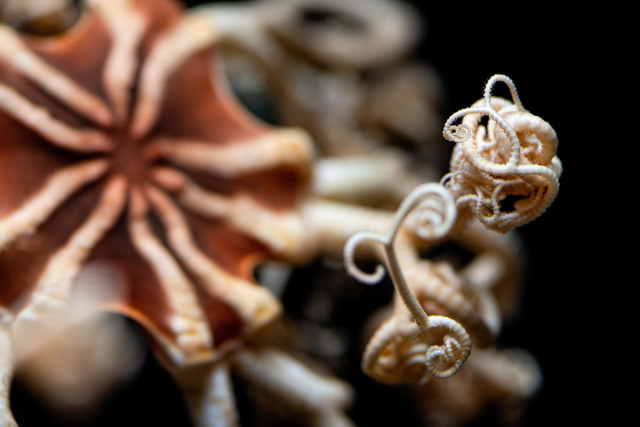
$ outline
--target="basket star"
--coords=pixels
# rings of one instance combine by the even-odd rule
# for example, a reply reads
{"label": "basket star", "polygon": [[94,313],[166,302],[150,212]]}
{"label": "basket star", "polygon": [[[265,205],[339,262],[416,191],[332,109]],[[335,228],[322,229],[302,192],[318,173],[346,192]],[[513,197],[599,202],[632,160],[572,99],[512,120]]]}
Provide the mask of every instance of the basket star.
{"label": "basket star", "polygon": [[[319,374],[287,353],[271,333],[283,310],[278,298],[254,278],[254,269],[269,259],[297,265],[319,255],[345,256],[347,271],[359,279],[370,277],[356,268],[354,236],[384,244],[358,251],[357,256],[378,258],[386,262],[403,301],[394,296],[394,317],[379,329],[365,351],[363,367],[374,378],[390,382],[452,376],[465,361],[472,345],[491,346],[500,328],[500,315],[491,286],[503,279],[510,264],[507,236],[479,234],[464,225],[475,219],[491,230],[504,232],[535,219],[549,206],[557,193],[561,164],[555,155],[557,140],[552,127],[524,110],[508,77],[492,77],[482,101],[451,116],[442,135],[456,143],[450,173],[438,184],[419,188],[436,191],[446,202],[446,233],[426,237],[387,209],[351,204],[353,197],[380,193],[381,185],[406,189],[400,173],[390,172],[372,159],[353,164],[351,159],[316,158],[308,133],[297,128],[268,125],[247,112],[231,93],[215,52],[260,23],[261,9],[212,5],[184,11],[176,0],[88,0],[77,23],[56,36],[36,37],[0,24],[0,425],[16,426],[8,403],[11,380],[20,361],[21,342],[54,324],[57,316],[70,310],[72,296],[92,285],[87,272],[103,271],[112,292],[100,294],[96,311],[122,314],[143,326],[156,355],[174,375],[184,394],[196,426],[238,426],[231,374],[255,388],[288,417],[303,419],[302,425],[352,426],[344,410],[352,399],[352,388],[339,378]],[[437,268],[419,258],[418,253],[449,238],[464,241],[484,255],[489,251],[498,261],[472,264],[488,267],[480,279],[459,278],[453,268]],[[494,82],[506,82],[512,91],[513,104],[489,96]],[[443,347],[433,345],[426,331],[447,329]],[[405,164],[387,158],[398,172]],[[434,216],[432,202],[420,206]],[[334,175],[343,177],[333,189]],[[428,317],[425,307],[438,309]],[[479,118],[487,116],[486,130]]]}
{"label": "basket star", "polygon": [[253,279],[253,269],[261,259],[295,252],[297,242],[294,212],[305,187],[311,151],[308,138],[300,131],[269,126],[250,116],[237,104],[213,69],[210,49],[217,36],[210,26],[203,26],[170,1],[93,1],[77,24],[57,37],[40,38],[23,35],[0,25],[0,174],[0,303],[17,328],[46,321],[48,315],[63,307],[78,271],[87,263],[100,262],[119,270],[123,278],[118,299],[103,302],[105,308],[134,318],[152,334],[171,363],[179,365],[215,358],[215,351],[243,334],[257,332],[280,313],[280,303]]}

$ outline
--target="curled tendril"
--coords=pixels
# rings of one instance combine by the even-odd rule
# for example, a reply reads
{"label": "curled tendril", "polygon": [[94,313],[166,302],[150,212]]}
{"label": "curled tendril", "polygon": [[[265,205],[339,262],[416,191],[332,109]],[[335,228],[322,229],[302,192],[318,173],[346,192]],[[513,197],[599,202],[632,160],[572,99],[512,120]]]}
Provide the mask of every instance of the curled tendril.
{"label": "curled tendril", "polygon": [[411,227],[412,231],[421,238],[425,240],[438,240],[446,236],[453,226],[457,213],[454,201],[448,190],[442,185],[433,183],[427,183],[418,187],[404,199],[395,216],[391,231],[386,235],[369,232],[357,232],[346,243],[344,249],[344,259],[347,272],[357,279],[368,284],[378,283],[384,275],[384,269],[383,265],[378,265],[373,273],[365,272],[359,268],[355,262],[355,251],[359,245],[366,242],[379,244],[389,252],[393,253],[393,243],[406,218],[415,210]]}
{"label": "curled tendril", "polygon": [[[468,333],[459,323],[448,317],[442,316],[430,316],[429,330],[437,328],[444,328],[451,333],[444,336],[443,345],[433,345],[429,346],[426,352],[426,366],[428,371],[438,378],[446,378],[456,373],[464,363],[468,357],[471,351],[471,340]],[[443,370],[440,366],[444,366]]]}
{"label": "curled tendril", "polygon": [[[507,76],[497,75],[492,77],[486,85],[483,98],[471,107],[456,112],[445,123],[443,134],[446,139],[456,142],[451,167],[455,173],[446,185],[455,195],[458,206],[470,206],[474,214],[488,228],[504,232],[533,220],[549,206],[556,196],[559,186],[559,177],[562,167],[557,155],[557,137],[554,130],[547,122],[525,110],[521,102],[514,84]],[[491,91],[497,82],[504,82],[510,90],[512,102],[499,98],[491,98]],[[483,116],[489,119],[486,127],[480,124]]]}
{"label": "curled tendril", "polygon": [[[492,108],[491,104],[483,106],[472,107],[458,111],[451,116],[445,124],[443,134],[448,139],[457,143],[468,143],[473,141],[471,137],[473,133],[469,124],[453,125],[452,123],[460,118],[471,115],[485,115],[492,119],[496,124],[508,137],[511,149],[508,160],[505,164],[501,164],[485,159],[477,153],[477,148],[472,144],[465,144],[465,151],[471,152],[469,157],[476,167],[490,173],[498,175],[512,174],[519,163],[520,155],[520,142],[516,133],[502,116]],[[451,129],[458,129],[456,133],[463,133],[464,139],[457,136]],[[459,129],[466,129],[464,132]]]}
{"label": "curled tendril", "polygon": [[456,125],[452,124],[461,118],[470,115],[485,115],[492,119],[495,123],[508,137],[511,148],[511,154],[507,163],[503,165],[492,164],[489,160],[477,166],[482,168],[484,166],[492,170],[489,172],[498,174],[503,173],[513,173],[513,169],[518,163],[520,156],[520,142],[516,133],[509,124],[493,107],[492,103],[491,92],[496,82],[504,82],[509,88],[514,104],[515,108],[519,111],[525,112],[516,89],[515,85],[511,79],[503,75],[494,75],[488,82],[485,87],[484,96],[482,102],[477,106],[463,109],[451,115],[443,127],[443,136],[447,139],[457,143],[463,143],[468,141],[472,135],[471,127],[466,123]]}
{"label": "curled tendril", "polygon": [[[471,129],[467,125],[463,124],[455,125],[449,122],[448,125],[445,125],[443,132],[444,137],[448,140],[458,143],[462,143],[468,140],[472,135]],[[453,120],[449,119],[453,122],[460,117],[457,117]]]}
{"label": "curled tendril", "polygon": [[371,273],[363,271],[355,262],[355,253],[357,246],[365,242],[376,243],[380,244],[384,246],[388,245],[389,243],[385,237],[373,233],[365,232],[359,232],[348,240],[344,247],[344,261],[345,267],[349,274],[360,282],[371,285],[379,283],[385,275],[385,268],[380,264],[376,265],[375,271]]}
{"label": "curled tendril", "polygon": [[453,227],[457,214],[457,209],[449,192],[442,185],[432,185],[430,189],[429,197],[419,203],[411,215],[412,220],[410,226],[413,232],[425,241],[439,240],[447,236]]}
{"label": "curled tendril", "polygon": [[375,243],[383,248],[388,270],[402,300],[415,322],[408,322],[392,319],[379,329],[367,346],[363,359],[364,370],[377,378],[388,379],[404,378],[405,374],[393,372],[399,365],[403,366],[402,372],[411,371],[415,364],[417,351],[423,347],[413,343],[407,348],[406,343],[416,340],[421,342],[427,338],[433,329],[445,329],[448,333],[444,338],[444,344],[427,346],[424,353],[426,370],[440,378],[445,378],[454,374],[463,364],[471,351],[471,341],[467,332],[460,324],[450,318],[442,316],[428,316],[405,280],[394,249],[394,242],[407,218],[411,216],[412,221],[408,228],[422,239],[435,241],[443,238],[449,234],[456,220],[457,212],[455,203],[449,191],[440,184],[430,183],[419,186],[405,198],[397,212],[390,232],[386,235],[369,232],[360,232],[353,235],[347,242],[344,249],[345,266],[349,274],[365,283],[372,284],[379,282],[384,274],[384,268],[380,263],[373,273],[364,272],[355,263],[354,256],[357,246],[363,243]]}
{"label": "curled tendril", "polygon": [[[358,280],[368,284],[378,283],[384,275],[384,269],[383,265],[378,265],[373,273],[368,273],[360,269],[355,262],[355,252],[359,244],[366,242],[373,242],[381,245],[384,251],[388,268],[394,284],[403,300],[419,327],[426,327],[428,322],[426,314],[403,277],[394,249],[394,242],[405,220],[415,208],[422,204],[417,213],[414,232],[424,240],[439,240],[449,233],[454,224],[457,211],[452,197],[448,190],[438,183],[428,183],[417,187],[402,202],[394,218],[391,231],[386,235],[369,232],[357,232],[346,243],[344,249],[344,261],[347,272]],[[436,198],[440,202],[433,202]]]}
{"label": "curled tendril", "polygon": [[[362,366],[364,371],[369,375],[380,381],[390,383],[424,381],[430,374],[438,378],[447,378],[455,374],[462,366],[470,354],[471,350],[471,340],[467,332],[459,323],[452,319],[444,316],[429,316],[429,325],[425,328],[416,328],[415,323],[409,323],[404,319],[393,316],[379,328],[369,342],[364,352]],[[427,343],[435,331],[445,329],[445,334],[441,345]]]}

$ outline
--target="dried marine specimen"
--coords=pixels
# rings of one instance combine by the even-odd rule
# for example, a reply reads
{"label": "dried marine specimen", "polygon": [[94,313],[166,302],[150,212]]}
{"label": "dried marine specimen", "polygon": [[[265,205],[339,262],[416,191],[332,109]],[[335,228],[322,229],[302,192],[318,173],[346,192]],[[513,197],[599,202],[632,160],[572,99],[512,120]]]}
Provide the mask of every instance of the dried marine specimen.
{"label": "dried marine specimen", "polygon": [[[427,397],[435,389],[438,403],[429,405],[431,420],[444,419],[466,421],[473,417],[452,403],[444,405],[440,402],[457,402],[457,393],[473,390],[464,383],[493,389],[497,400],[507,397],[525,398],[531,395],[540,383],[540,374],[531,356],[515,351],[501,351],[492,347],[502,324],[502,310],[494,287],[501,279],[501,270],[511,261],[502,246],[513,247],[503,234],[479,234],[478,223],[490,230],[502,233],[529,222],[544,212],[557,194],[562,164],[556,155],[557,138],[551,126],[524,109],[510,78],[496,74],[486,85],[484,98],[472,107],[453,114],[444,126],[444,136],[457,143],[452,157],[451,170],[440,183],[423,184],[403,200],[389,234],[358,232],[345,245],[345,260],[348,273],[365,283],[374,284],[382,279],[385,271],[380,264],[372,274],[360,270],[354,259],[357,248],[364,242],[379,249],[378,258],[384,262],[397,291],[391,315],[372,335],[363,355],[362,369],[377,380],[392,383],[428,383],[417,392]],[[479,238],[488,242],[465,271],[456,271],[449,263],[421,259],[418,252],[451,238],[476,242]],[[472,361],[462,379],[450,387],[435,381],[428,381],[430,377],[447,378],[458,372],[469,357]],[[509,87],[514,103],[490,95],[496,82],[503,82]],[[509,196],[518,198],[509,210],[504,207]],[[480,349],[478,357],[470,357],[472,345]],[[499,256],[491,260],[482,256],[491,253]],[[487,125],[481,124],[482,116],[488,116]],[[453,125],[461,117],[463,124]],[[438,314],[427,315],[427,309]],[[486,396],[475,400],[482,403]]]}
{"label": "dried marine specimen", "polygon": [[[316,158],[315,147],[305,131],[268,125],[252,117],[236,102],[219,70],[220,45],[270,32],[263,40],[275,49],[294,44],[301,30],[277,24],[293,10],[289,3],[272,0],[239,6],[210,6],[184,12],[171,0],[92,0],[76,24],[53,38],[27,36],[0,24],[0,371],[0,423],[14,426],[8,400],[13,371],[38,355],[22,343],[54,324],[77,292],[91,286],[87,272],[107,271],[112,292],[97,295],[90,308],[127,315],[144,328],[157,355],[181,386],[196,425],[238,425],[231,376],[264,395],[302,425],[352,425],[345,412],[354,391],[341,380],[317,373],[284,350],[274,334],[283,313],[279,299],[254,279],[254,267],[270,259],[301,264],[316,256],[341,254],[349,237],[360,231],[383,245],[359,250],[379,252],[398,265],[391,269],[403,295],[394,301],[393,315],[365,351],[365,370],[382,381],[392,382],[451,376],[464,363],[482,373],[489,364],[469,354],[470,345],[490,347],[505,310],[496,283],[509,282],[510,238],[501,235],[487,239],[486,230],[468,224],[472,215],[500,230],[538,215],[556,194],[559,166],[550,144],[525,126],[532,121],[517,100],[514,110],[491,98],[469,114],[487,113],[497,124],[484,133],[466,119],[461,129],[472,129],[483,149],[473,149],[473,139],[450,131],[461,147],[443,184],[420,185],[402,206],[399,214],[373,207],[382,187],[398,200],[419,182],[411,172],[389,184],[388,176],[400,177],[406,158],[385,152],[342,159]],[[457,239],[475,250],[477,257],[465,270],[419,258],[417,248],[429,247],[446,238]],[[341,43],[324,44],[319,37],[303,63],[336,62],[339,70],[379,65],[376,58],[344,56]],[[301,1],[303,15],[310,19],[357,5],[352,15],[364,13],[370,31],[358,43],[376,40],[379,29],[358,2],[317,3]],[[403,49],[404,35],[382,51],[360,50],[361,54],[384,53],[382,63]],[[516,162],[504,154],[514,134],[523,148]],[[506,171],[498,167],[482,169],[486,162],[517,167]],[[77,348],[72,329],[67,329],[70,348]],[[340,172],[349,178],[330,182]],[[255,10],[274,11],[261,17]],[[377,0],[375,5],[390,6],[389,2]],[[519,198],[507,210],[509,198]]]}
{"label": "dried marine specimen", "polygon": [[[437,179],[434,165],[449,158],[440,141],[441,120],[438,109],[441,102],[441,84],[437,74],[426,65],[412,61],[409,54],[422,32],[416,11],[404,2],[381,0],[362,1],[358,0],[261,0],[251,2],[201,5],[196,9],[224,29],[220,43],[228,74],[237,92],[260,107],[267,97],[270,108],[268,112],[277,122],[304,128],[311,136],[320,155],[316,189],[322,194],[354,202],[372,203],[371,197],[352,190],[348,195],[339,193],[343,179],[375,179],[374,167],[358,168],[360,163],[374,162],[385,169],[394,168],[395,175],[403,179],[392,188],[379,180],[377,203],[391,200],[394,207],[412,188],[427,180]],[[327,162],[323,156],[332,156]]]}
{"label": "dried marine specimen", "polygon": [[[365,241],[376,242],[384,248],[384,259],[390,271],[401,302],[391,319],[378,330],[368,345],[363,358],[363,370],[381,381],[397,382],[402,381],[406,375],[410,375],[411,365],[417,362],[424,365],[428,372],[440,378],[445,378],[454,374],[463,364],[471,351],[471,340],[465,329],[452,318],[441,316],[428,316],[419,300],[411,289],[403,274],[399,259],[405,259],[396,252],[396,238],[403,240],[399,233],[406,217],[425,197],[437,202],[422,207],[425,212],[416,231],[424,240],[438,240],[447,235],[455,222],[456,214],[455,203],[445,188],[437,184],[425,184],[416,189],[408,196],[400,207],[390,235],[382,236],[373,233],[359,232],[350,239],[345,247],[345,258],[347,270],[361,281],[371,284],[377,283],[383,278],[384,270],[380,264],[374,273],[366,273],[358,269],[354,261],[354,255],[357,245]],[[451,334],[444,337],[445,345],[420,346],[400,350],[394,349],[393,354],[382,354],[389,352],[390,341],[398,338],[402,341],[411,341],[415,343],[418,338],[428,338],[434,329],[445,329]],[[424,353],[424,359],[414,360],[420,353]],[[395,345],[402,345],[400,341]]]}
{"label": "dried marine specimen", "polygon": [[[266,367],[288,357],[249,349],[238,350],[239,342],[260,342],[261,333],[280,315],[281,306],[268,290],[255,284],[253,269],[259,261],[273,257],[296,258],[301,236],[293,212],[297,210],[308,179],[311,146],[305,134],[294,129],[272,128],[250,117],[236,104],[212,67],[208,48],[216,41],[217,32],[192,15],[183,15],[175,2],[142,0],[92,1],[78,23],[60,36],[42,39],[18,34],[10,28],[0,25],[0,127],[3,131],[0,149],[0,267],[2,319],[2,413],[6,425],[13,425],[6,403],[12,369],[9,335],[18,341],[64,310],[84,266],[96,265],[118,272],[118,292],[100,302],[102,308],[134,318],[152,336],[159,355],[183,385],[197,424],[227,425],[236,422],[228,377],[230,363],[241,373],[258,358]],[[349,399],[350,390],[339,381],[314,375],[298,362],[287,360],[293,371],[327,392],[328,400],[307,399],[302,406],[308,417],[326,417],[345,423],[340,411]],[[300,406],[306,395],[295,381],[284,384],[259,377],[260,373],[269,376],[268,368],[246,374],[249,380]]]}
{"label": "dried marine specimen", "polygon": [[[484,97],[470,108],[461,110],[451,116],[445,124],[444,137],[457,143],[451,161],[451,180],[448,185],[455,195],[457,205],[471,209],[474,215],[489,229],[504,232],[530,222],[546,210],[557,194],[562,166],[556,155],[557,145],[557,135],[548,123],[525,110],[520,100],[513,82],[505,76],[498,75],[491,78],[486,87]],[[504,82],[510,90],[513,102],[500,98],[491,97],[491,91],[497,82]],[[490,119],[487,126],[481,125],[481,119],[486,116]],[[458,125],[452,124],[461,117],[463,122]]]}

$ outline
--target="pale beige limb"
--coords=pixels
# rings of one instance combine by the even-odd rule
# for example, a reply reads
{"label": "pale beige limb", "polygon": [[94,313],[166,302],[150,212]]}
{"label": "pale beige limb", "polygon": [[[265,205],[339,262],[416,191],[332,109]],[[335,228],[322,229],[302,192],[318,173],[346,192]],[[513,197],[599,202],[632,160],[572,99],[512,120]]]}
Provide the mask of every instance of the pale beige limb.
{"label": "pale beige limb", "polygon": [[205,171],[228,178],[232,178],[276,167],[292,167],[302,170],[306,169],[313,156],[311,143],[306,132],[292,128],[274,129],[263,135],[254,139],[224,144],[216,145],[206,142],[182,140],[160,140],[150,149],[175,164],[194,169]]}
{"label": "pale beige limb", "polygon": [[255,350],[242,350],[235,354],[232,360],[233,372],[253,390],[268,396],[275,401],[281,402],[289,416],[297,417],[304,425],[322,427],[349,427],[354,425],[344,413],[345,407],[349,405],[353,397],[353,393],[350,387],[340,379],[320,375],[285,353],[276,349],[266,348]]}
{"label": "pale beige limb", "polygon": [[[304,217],[304,221],[307,226],[307,234],[309,253],[335,257],[342,256],[345,244],[352,235],[359,231],[383,232],[389,229],[393,221],[393,212],[379,210],[364,206],[353,205],[329,200],[311,199],[304,204],[302,213]],[[366,248],[365,254],[370,255],[371,251]]]}
{"label": "pale beige limb", "polygon": [[153,232],[147,218],[148,204],[141,189],[132,188],[130,196],[129,219],[129,233],[132,243],[143,258],[149,263],[168,298],[168,302],[172,311],[170,315],[170,326],[176,337],[176,347],[166,340],[162,341],[169,356],[177,366],[185,365],[211,359],[213,355],[214,338],[209,329],[203,312],[198,302],[193,285],[170,252]]}
{"label": "pale beige limb", "polygon": [[[415,42],[419,33],[419,26],[415,12],[409,5],[387,0],[371,0],[364,2],[357,0],[300,0],[294,1],[270,0],[264,4],[271,12],[262,14],[264,24],[268,29],[310,55],[316,60],[339,67],[353,67],[361,69],[393,61],[406,52]],[[314,14],[327,17],[328,22],[333,19],[343,25],[305,25],[304,17],[309,16],[313,20]]]}
{"label": "pale beige limb", "polygon": [[261,204],[246,194],[226,196],[204,189],[191,180],[185,174],[173,169],[164,167],[154,169],[153,174],[154,180],[164,188],[175,195],[182,206],[191,212],[209,219],[224,220],[232,227],[266,244],[273,252],[290,259],[299,258],[305,244],[302,220],[297,213],[288,211],[280,212],[274,211]]}
{"label": "pale beige limb", "polygon": [[363,272],[356,264],[354,256],[358,245],[364,242],[373,243],[383,248],[383,261],[403,302],[415,320],[417,329],[425,329],[428,325],[428,316],[412,291],[403,274],[396,248],[406,246],[405,219],[411,218],[411,230],[423,240],[430,242],[436,242],[448,236],[455,223],[457,212],[451,195],[443,186],[433,183],[427,183],[413,190],[403,201],[395,214],[390,229],[383,233],[361,232],[356,233],[350,237],[344,248],[345,267],[350,275],[365,283],[374,284],[380,281],[384,273],[382,264],[378,265],[376,271],[372,273]]}
{"label": "pale beige limb", "polygon": [[155,210],[159,215],[167,232],[170,245],[180,260],[206,287],[208,291],[226,301],[239,313],[246,323],[248,333],[252,333],[271,323],[281,313],[281,307],[278,301],[271,295],[267,289],[247,282],[226,272],[200,250],[194,242],[186,219],[176,205],[164,194],[156,188],[148,187],[146,193]]}
{"label": "pale beige limb", "polygon": [[104,85],[114,110],[115,120],[121,123],[125,120],[129,111],[130,91],[138,67],[138,49],[146,27],[144,19],[128,0],[112,0],[108,1],[90,1],[89,6],[96,10],[110,30],[112,38],[112,46],[106,62],[103,74]]}
{"label": "pale beige limb", "polygon": [[74,109],[79,113],[100,125],[109,127],[112,123],[110,109],[97,97],[78,85],[63,74],[48,64],[27,48],[13,30],[0,24],[0,45],[4,48],[0,49],[0,61],[7,63],[37,85],[60,101]]}
{"label": "pale beige limb", "polygon": [[[218,28],[220,36],[232,41],[240,40],[246,48],[252,49],[256,55],[263,56],[261,50],[265,45],[264,38],[273,38],[273,33],[317,60],[338,67],[366,68],[390,62],[403,54],[416,42],[421,27],[411,6],[387,0],[371,0],[365,3],[355,0],[298,0],[294,1],[270,0],[253,2],[246,4],[220,4],[204,5],[193,8],[191,13],[208,19],[212,27]],[[327,17],[330,22],[332,18],[344,25],[309,26],[304,19],[307,15],[312,20],[315,14]],[[249,27],[249,38],[245,31]]]}
{"label": "pale beige limb", "polygon": [[[454,200],[448,190],[439,184],[429,183],[414,189],[403,201],[396,213],[390,230],[384,233],[358,232],[351,237],[344,248],[345,267],[350,275],[365,283],[374,284],[382,279],[385,270],[380,264],[373,273],[361,271],[355,262],[354,254],[357,246],[365,241],[382,247],[382,260],[387,268],[397,292],[392,319],[386,322],[373,337],[366,349],[363,359],[363,368],[375,377],[385,378],[389,381],[405,381],[405,366],[408,359],[413,366],[416,354],[414,342],[429,338],[433,331],[444,331],[441,345],[428,344],[424,349],[426,370],[439,378],[446,378],[456,373],[467,359],[471,350],[471,339],[466,329],[458,321],[455,311],[465,304],[466,312],[475,313],[465,297],[446,281],[436,280],[437,292],[433,295],[424,289],[424,278],[416,279],[407,274],[420,269],[421,263],[406,232],[406,227],[423,240],[434,243],[448,237],[456,223],[457,213]],[[453,309],[452,317],[426,314],[424,302],[432,297]],[[407,268],[407,261],[419,269]]]}
{"label": "pale beige limb", "polygon": [[79,152],[106,152],[112,149],[111,141],[102,133],[92,129],[83,129],[75,128],[53,117],[49,111],[43,107],[33,103],[12,88],[0,83],[0,110],[17,120],[40,135],[49,143],[62,148]]}
{"label": "pale beige limb", "polygon": [[67,303],[73,280],[93,249],[117,221],[124,208],[126,183],[123,177],[115,177],[107,185],[97,206],[86,221],[74,232],[64,246],[51,256],[37,282],[29,303],[18,313],[13,330],[17,334],[21,327],[34,323],[46,323],[51,315],[64,307]]}
{"label": "pale beige limb", "polygon": [[419,260],[415,254],[415,249],[410,247],[414,254],[410,254],[408,250],[399,250],[398,255],[402,260],[401,267],[411,290],[415,293],[423,305],[428,301],[435,303],[449,316],[455,319],[467,328],[474,339],[476,345],[483,347],[492,344],[500,330],[501,320],[496,304],[488,291],[480,290],[465,289],[465,284],[451,267],[445,264],[438,264],[425,260]]}
{"label": "pale beige limb", "polygon": [[183,392],[195,427],[238,427],[239,423],[234,392],[228,364],[224,361],[214,363],[206,363],[181,370],[175,373],[178,382]]}
{"label": "pale beige limb", "polygon": [[0,251],[4,249],[16,239],[34,232],[57,209],[74,193],[87,184],[95,180],[104,174],[108,167],[108,163],[105,159],[87,161],[73,166],[67,167],[56,172],[51,176],[42,189],[16,210],[0,220]]}
{"label": "pale beige limb", "polygon": [[319,158],[314,164],[312,187],[311,191],[319,197],[348,202],[354,204],[361,204],[372,206],[383,204],[396,204],[409,194],[409,192],[424,182],[423,178],[410,172],[407,163],[407,158],[399,152],[387,149],[378,151],[370,155],[357,155]]}
{"label": "pale beige limb", "polygon": [[218,30],[208,18],[197,15],[185,15],[177,24],[158,38],[142,68],[139,83],[139,97],[134,110],[133,121],[131,127],[131,132],[134,137],[139,138],[146,134],[155,123],[163,99],[167,81],[171,74],[190,56],[213,45],[218,40]]}

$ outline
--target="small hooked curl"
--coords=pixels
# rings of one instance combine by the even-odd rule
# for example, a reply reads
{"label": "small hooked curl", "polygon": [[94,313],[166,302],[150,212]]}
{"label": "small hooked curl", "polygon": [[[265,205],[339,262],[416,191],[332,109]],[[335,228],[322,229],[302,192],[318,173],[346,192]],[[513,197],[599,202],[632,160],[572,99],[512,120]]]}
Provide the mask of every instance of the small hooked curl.
{"label": "small hooked curl", "polygon": [[408,218],[408,226],[417,236],[426,241],[432,241],[444,239],[453,228],[457,215],[456,203],[452,203],[450,192],[444,187],[440,185],[431,185],[429,189],[428,193],[422,193],[421,201],[417,203]]}
{"label": "small hooked curl", "polygon": [[[363,357],[363,366],[366,372],[379,379],[395,381],[405,380],[403,370],[398,368],[414,366],[416,357],[416,349],[424,352],[424,362],[426,369],[436,377],[445,378],[457,372],[467,358],[471,350],[471,341],[465,329],[453,319],[442,316],[428,316],[420,303],[405,281],[394,247],[394,243],[406,219],[410,217],[408,228],[419,237],[428,241],[436,241],[444,238],[452,231],[457,215],[456,205],[449,191],[440,184],[430,183],[419,186],[405,198],[397,212],[390,232],[386,235],[368,232],[360,232],[353,235],[347,242],[344,249],[345,265],[348,273],[364,283],[375,284],[381,280],[385,271],[383,265],[378,265],[373,273],[364,272],[355,263],[354,256],[357,246],[365,241],[382,246],[388,270],[402,300],[415,323],[391,321],[378,331],[370,341]],[[443,345],[425,345],[423,341],[430,335],[432,330],[443,328],[447,331]]]}
{"label": "small hooked curl", "polygon": [[455,222],[457,214],[457,209],[449,191],[444,186],[434,183],[427,183],[416,188],[404,199],[395,216],[392,228],[388,235],[366,232],[359,232],[353,235],[346,243],[344,249],[345,266],[348,273],[363,283],[372,284],[378,283],[384,277],[384,268],[379,264],[373,273],[368,273],[361,270],[355,262],[355,253],[357,246],[366,241],[380,245],[393,255],[393,243],[406,219],[411,216],[409,227],[417,236],[426,241],[435,241],[444,238],[451,230]]}
{"label": "small hooked curl", "polygon": [[[363,369],[371,376],[383,382],[399,382],[421,380],[429,374],[439,378],[445,378],[457,373],[471,352],[471,339],[466,329],[454,319],[444,316],[429,316],[406,281],[398,259],[399,250],[408,244],[407,231],[432,244],[450,235],[456,222],[459,208],[469,208],[474,216],[489,229],[504,232],[535,219],[550,205],[558,191],[561,163],[556,156],[557,136],[549,124],[525,110],[512,81],[504,75],[494,75],[487,84],[482,99],[469,108],[458,111],[447,120],[443,132],[444,137],[456,143],[451,162],[451,170],[440,182],[421,185],[406,197],[398,209],[388,234],[361,232],[354,234],[347,242],[344,249],[345,266],[349,274],[368,285],[378,283],[384,276],[386,267],[408,313],[402,307],[378,329],[367,345],[363,357]],[[383,264],[379,264],[373,272],[364,272],[354,263],[357,246],[366,242],[382,249]],[[496,82],[505,83],[509,88],[512,101],[490,96]],[[434,339],[442,339],[442,345],[433,344]]]}
{"label": "small hooked curl", "polygon": [[423,240],[432,241],[443,239],[451,230],[456,220],[457,209],[449,191],[440,184],[428,183],[417,187],[402,202],[395,216],[390,232],[386,235],[368,232],[357,232],[346,243],[344,249],[344,259],[345,267],[348,273],[363,283],[372,284],[378,283],[384,275],[384,269],[383,265],[378,265],[373,273],[368,273],[360,269],[355,262],[355,253],[357,246],[366,241],[381,245],[383,249],[393,281],[409,310],[419,326],[424,326],[428,323],[426,314],[404,280],[394,249],[394,243],[407,217],[411,214],[413,219],[410,229]]}
{"label": "small hooked curl", "polygon": [[[548,123],[524,109],[512,80],[503,75],[495,75],[487,82],[483,98],[472,106],[454,113],[446,122],[443,131],[444,138],[456,143],[451,162],[451,178],[447,186],[455,195],[457,206],[469,206],[472,212],[486,227],[497,231],[504,232],[529,222],[544,212],[554,199],[558,191],[561,164],[556,155],[558,140],[555,131]],[[497,82],[504,82],[510,90],[512,102],[491,96],[491,91]],[[488,124],[482,124],[483,117],[488,117]],[[463,121],[459,124],[454,124],[459,120]]]}
{"label": "small hooked curl", "polygon": [[471,340],[466,330],[458,323],[448,317],[442,316],[430,316],[430,325],[429,329],[441,328],[445,328],[450,334],[445,335],[443,345],[433,345],[428,348],[426,354],[426,366],[428,371],[438,378],[446,378],[456,373],[461,367],[469,356],[471,349]]}
{"label": "small hooked curl", "polygon": [[[388,383],[419,382],[426,380],[429,374],[442,379],[452,376],[462,367],[470,354],[472,345],[470,337],[466,330],[457,322],[449,317],[433,315],[429,317],[428,327],[420,328],[414,323],[409,323],[409,319],[393,316],[379,328],[369,341],[363,354],[362,365],[364,372],[379,381]],[[432,337],[440,331],[444,332],[442,345],[431,344]]]}
{"label": "small hooked curl", "polygon": [[472,136],[471,129],[467,126],[463,124],[457,125],[452,124],[444,127],[443,134],[446,139],[458,143],[462,143],[468,140]]}

